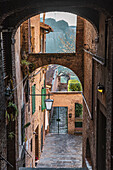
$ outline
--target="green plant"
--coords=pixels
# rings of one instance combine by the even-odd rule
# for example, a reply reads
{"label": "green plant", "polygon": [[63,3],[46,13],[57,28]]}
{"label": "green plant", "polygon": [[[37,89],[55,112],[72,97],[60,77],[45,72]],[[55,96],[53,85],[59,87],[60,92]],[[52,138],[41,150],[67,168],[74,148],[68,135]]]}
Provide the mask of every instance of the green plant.
{"label": "green plant", "polygon": [[81,83],[77,80],[69,80],[68,83],[68,91],[82,91],[82,88]]}
{"label": "green plant", "polygon": [[22,65],[29,66],[31,63],[26,60],[27,59],[22,59],[21,62]]}
{"label": "green plant", "polygon": [[6,119],[7,117],[9,121],[15,121],[18,115],[18,110],[16,104],[12,103],[14,102],[9,102],[7,108],[6,113],[5,117],[6,115]]}
{"label": "green plant", "polygon": [[12,140],[13,139],[15,135],[14,132],[9,132],[8,137]]}

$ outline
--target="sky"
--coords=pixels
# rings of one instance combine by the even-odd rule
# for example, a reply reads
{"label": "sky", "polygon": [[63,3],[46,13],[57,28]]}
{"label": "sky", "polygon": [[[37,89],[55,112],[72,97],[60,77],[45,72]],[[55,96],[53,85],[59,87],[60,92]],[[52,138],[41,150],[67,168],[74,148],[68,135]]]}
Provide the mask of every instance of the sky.
{"label": "sky", "polygon": [[[56,20],[57,21],[63,20],[67,22],[69,26],[76,26],[77,20],[77,15],[71,13],[63,12],[47,12],[45,18],[52,18]],[[41,19],[43,16],[43,14],[40,14]]]}

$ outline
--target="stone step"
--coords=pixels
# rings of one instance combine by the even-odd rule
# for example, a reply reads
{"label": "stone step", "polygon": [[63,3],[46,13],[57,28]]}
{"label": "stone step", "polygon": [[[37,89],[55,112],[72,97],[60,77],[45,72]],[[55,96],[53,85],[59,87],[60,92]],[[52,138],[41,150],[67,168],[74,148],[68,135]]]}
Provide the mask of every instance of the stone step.
{"label": "stone step", "polygon": [[19,170],[88,170],[85,168],[28,168],[23,167],[19,168]]}

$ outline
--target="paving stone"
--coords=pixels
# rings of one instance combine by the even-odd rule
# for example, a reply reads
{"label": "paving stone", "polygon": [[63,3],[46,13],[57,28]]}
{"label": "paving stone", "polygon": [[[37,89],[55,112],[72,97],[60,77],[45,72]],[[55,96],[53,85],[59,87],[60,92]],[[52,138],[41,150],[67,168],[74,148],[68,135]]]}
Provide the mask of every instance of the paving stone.
{"label": "paving stone", "polygon": [[78,136],[66,134],[48,134],[45,139],[45,142],[43,150],[41,157],[37,166],[39,168],[45,168],[43,167],[50,168],[81,168],[82,166],[82,136]]}

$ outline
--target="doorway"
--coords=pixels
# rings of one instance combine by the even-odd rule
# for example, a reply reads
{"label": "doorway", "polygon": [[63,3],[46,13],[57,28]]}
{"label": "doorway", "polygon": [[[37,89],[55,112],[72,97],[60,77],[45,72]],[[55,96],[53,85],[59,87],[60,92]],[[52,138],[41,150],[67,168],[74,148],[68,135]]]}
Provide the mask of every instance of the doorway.
{"label": "doorway", "polygon": [[39,146],[38,137],[38,125],[35,131],[35,160],[37,161],[39,158],[39,148],[38,144]]}
{"label": "doorway", "polygon": [[50,123],[50,127],[49,125],[50,129],[50,133],[53,133],[64,134],[68,133],[68,107],[54,107],[52,112],[51,114]]}

